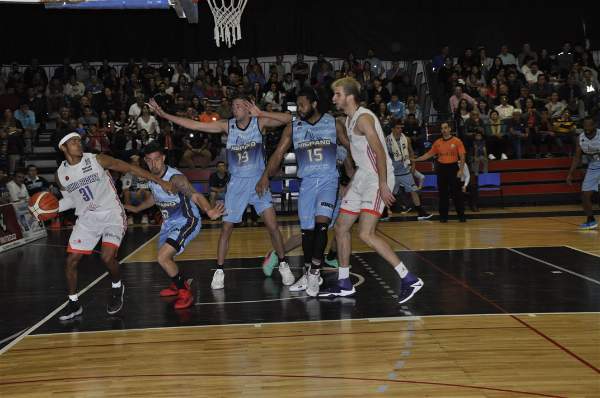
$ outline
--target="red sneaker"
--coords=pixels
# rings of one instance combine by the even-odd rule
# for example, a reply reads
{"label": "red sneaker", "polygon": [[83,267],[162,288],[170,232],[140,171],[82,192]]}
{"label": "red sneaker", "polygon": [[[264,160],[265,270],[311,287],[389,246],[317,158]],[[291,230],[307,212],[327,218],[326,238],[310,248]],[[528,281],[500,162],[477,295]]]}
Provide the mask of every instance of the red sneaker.
{"label": "red sneaker", "polygon": [[179,289],[178,291],[178,295],[177,299],[174,304],[174,308],[177,309],[185,309],[191,307],[193,303],[194,299],[191,290],[187,289]]}
{"label": "red sneaker", "polygon": [[178,290],[175,284],[173,283],[172,283],[166,288],[161,290],[160,292],[160,296],[163,297],[175,296],[178,295]]}
{"label": "red sneaker", "polygon": [[[178,294],[178,290],[175,284],[171,283],[168,287],[160,291],[160,296],[162,297],[166,297],[177,296]],[[190,289],[190,284],[186,280],[185,285],[186,289]]]}

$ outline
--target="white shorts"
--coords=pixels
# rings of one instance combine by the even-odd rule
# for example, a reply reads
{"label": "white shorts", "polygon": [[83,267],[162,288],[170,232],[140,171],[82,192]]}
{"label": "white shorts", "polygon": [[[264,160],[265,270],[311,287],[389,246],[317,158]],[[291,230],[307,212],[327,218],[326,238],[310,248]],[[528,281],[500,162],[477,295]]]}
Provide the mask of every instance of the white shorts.
{"label": "white shorts", "polygon": [[70,236],[67,252],[72,253],[91,254],[99,240],[102,239],[102,246],[112,246],[118,249],[126,232],[127,224],[124,211],[117,209],[118,210],[87,212],[78,218]]}
{"label": "white shorts", "polygon": [[[385,206],[379,190],[379,183],[378,176],[373,173],[361,173],[359,169],[350,182],[348,189],[342,201],[340,213],[356,215],[365,212],[380,216],[384,210]],[[395,178],[393,174],[388,174],[387,183],[391,192],[394,188]]]}

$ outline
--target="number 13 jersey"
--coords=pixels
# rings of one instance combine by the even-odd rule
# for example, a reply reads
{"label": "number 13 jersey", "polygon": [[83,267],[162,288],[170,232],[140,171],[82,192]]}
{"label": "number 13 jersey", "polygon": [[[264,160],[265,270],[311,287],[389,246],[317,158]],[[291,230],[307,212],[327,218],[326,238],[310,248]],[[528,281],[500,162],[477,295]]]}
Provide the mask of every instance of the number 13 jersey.
{"label": "number 13 jersey", "polygon": [[91,153],[84,153],[80,162],[75,165],[69,165],[67,161],[63,161],[57,171],[58,178],[62,188],[62,193],[72,200],[75,205],[75,209],[76,215],[81,216],[88,212],[105,211],[115,210],[121,213],[122,207],[110,173],[101,166],[96,159],[96,155]]}
{"label": "number 13 jersey", "polygon": [[313,124],[303,120],[297,120],[293,122],[292,134],[294,150],[296,155],[298,166],[297,177],[304,178],[308,177],[317,178],[337,178],[338,174],[337,167],[337,141],[336,122],[334,117],[328,114],[322,114],[321,118]]}
{"label": "number 13 jersey", "polygon": [[242,177],[244,178],[261,176],[265,168],[265,163],[263,151],[263,137],[259,127],[258,118],[252,117],[247,127],[243,129],[238,126],[235,118],[228,120],[228,134],[226,148],[227,152],[228,166],[232,177]]}

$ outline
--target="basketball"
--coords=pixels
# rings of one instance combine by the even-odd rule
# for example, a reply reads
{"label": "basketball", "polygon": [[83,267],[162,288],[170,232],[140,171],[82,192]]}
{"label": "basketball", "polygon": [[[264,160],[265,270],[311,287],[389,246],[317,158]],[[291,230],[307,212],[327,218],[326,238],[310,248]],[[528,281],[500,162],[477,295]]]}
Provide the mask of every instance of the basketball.
{"label": "basketball", "polygon": [[29,209],[34,216],[38,221],[44,221],[52,219],[58,216],[59,204],[58,199],[54,195],[49,192],[38,192],[31,197],[29,201]]}

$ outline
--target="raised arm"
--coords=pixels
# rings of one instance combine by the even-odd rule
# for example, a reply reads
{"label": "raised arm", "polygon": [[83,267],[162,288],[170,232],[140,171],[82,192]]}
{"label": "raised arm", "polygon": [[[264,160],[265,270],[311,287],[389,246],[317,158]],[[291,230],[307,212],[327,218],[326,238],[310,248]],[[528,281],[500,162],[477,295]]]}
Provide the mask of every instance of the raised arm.
{"label": "raised arm", "polygon": [[269,184],[269,178],[275,174],[285,154],[292,142],[292,126],[290,122],[285,128],[274,152],[269,159],[266,167],[261,177],[257,183],[255,189],[258,195],[261,196],[268,190]]}
{"label": "raised arm", "polygon": [[221,120],[209,123],[201,122],[194,120],[169,114],[164,111],[153,98],[149,101],[148,105],[153,112],[157,115],[178,125],[191,130],[201,131],[207,133],[220,134],[227,133],[227,120]]}
{"label": "raised arm", "polygon": [[374,150],[379,183],[379,188],[381,197],[387,206],[390,206],[396,201],[387,183],[387,165],[386,158],[387,156],[384,148],[375,129],[375,123],[373,117],[369,115],[361,115],[358,119],[357,126],[359,131],[364,134],[369,145]]}
{"label": "raised arm", "polygon": [[163,180],[157,176],[142,168],[104,154],[97,154],[96,159],[103,168],[113,170],[123,174],[130,173],[141,178],[152,181],[158,184],[167,192],[173,192],[173,188],[171,183]]}
{"label": "raised arm", "polygon": [[211,208],[210,204],[203,194],[197,192],[189,181],[184,175],[179,174],[173,176],[170,181],[172,184],[175,192],[181,193],[192,200],[196,204],[200,207],[200,209],[204,212],[213,220],[218,218],[224,213],[224,206],[220,203],[213,208]]}
{"label": "raised arm", "polygon": [[259,126],[262,130],[263,127],[278,127],[286,125],[292,121],[292,117],[291,114],[279,112],[268,112],[260,110],[256,105],[248,101],[245,101],[245,105],[247,108],[251,116],[259,118]]}

